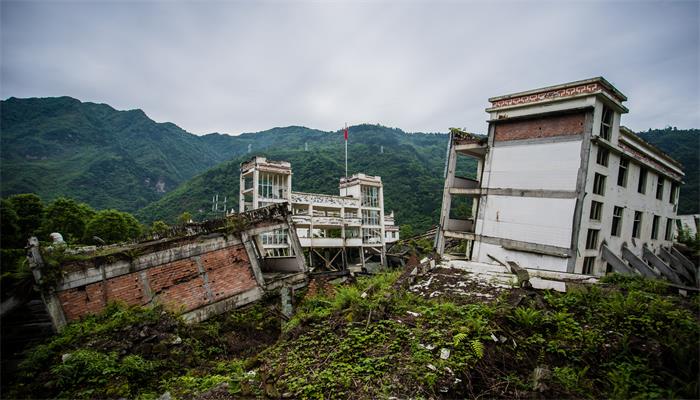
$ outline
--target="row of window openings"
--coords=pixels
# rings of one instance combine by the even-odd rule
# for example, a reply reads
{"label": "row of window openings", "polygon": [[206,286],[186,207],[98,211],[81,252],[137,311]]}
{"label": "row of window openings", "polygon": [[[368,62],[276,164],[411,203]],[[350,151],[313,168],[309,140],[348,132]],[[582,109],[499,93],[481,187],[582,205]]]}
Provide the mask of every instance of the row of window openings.
{"label": "row of window openings", "polygon": [[[623,217],[623,208],[615,206],[614,209],[611,228],[611,236],[619,237],[621,232]],[[635,211],[632,229],[632,238],[639,238],[641,233],[643,214],[641,211]],[[586,245],[586,249],[597,249],[598,245],[598,239],[599,229],[589,229],[587,234]],[[603,204],[596,201],[592,201],[590,213],[590,220],[600,221],[601,217]],[[652,226],[650,238],[657,241],[661,217],[654,214],[652,221]],[[672,240],[672,229],[673,219],[667,218],[665,229],[665,234],[664,238],[668,241]]]}
{"label": "row of window openings", "polygon": [[[625,158],[621,158],[618,172],[617,185],[625,188],[627,184],[627,175],[629,168],[629,160]],[[596,172],[594,179],[594,188],[593,192],[600,195],[604,195],[605,187],[605,176]],[[642,194],[646,193],[648,171],[644,167],[640,167],[640,175],[639,175],[637,191]],[[609,150],[602,147],[598,147],[596,161],[600,165],[607,167],[609,160]],[[663,201],[663,193],[665,181],[662,175],[658,175],[656,190],[656,198]],[[674,204],[676,200],[678,185],[672,181],[669,199],[670,203]]]}

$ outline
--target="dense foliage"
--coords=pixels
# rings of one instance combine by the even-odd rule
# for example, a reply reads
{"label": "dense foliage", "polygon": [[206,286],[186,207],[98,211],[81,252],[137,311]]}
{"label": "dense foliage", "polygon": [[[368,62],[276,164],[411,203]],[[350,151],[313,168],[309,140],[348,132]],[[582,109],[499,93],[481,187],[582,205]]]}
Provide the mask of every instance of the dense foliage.
{"label": "dense foliage", "polygon": [[297,305],[294,317],[285,323],[279,341],[279,319],[259,305],[247,311],[229,313],[205,323],[188,326],[165,312],[112,306],[102,315],[69,325],[61,334],[30,352],[12,388],[11,397],[129,398],[152,399],[167,391],[177,399],[205,393],[205,398],[247,397],[292,398],[546,398],[698,398],[699,300],[668,295],[665,283],[615,275],[605,278],[603,286],[572,287],[567,293],[532,291],[514,288],[491,301],[419,296],[398,283],[407,276],[394,272],[361,279],[354,285],[320,286]]}

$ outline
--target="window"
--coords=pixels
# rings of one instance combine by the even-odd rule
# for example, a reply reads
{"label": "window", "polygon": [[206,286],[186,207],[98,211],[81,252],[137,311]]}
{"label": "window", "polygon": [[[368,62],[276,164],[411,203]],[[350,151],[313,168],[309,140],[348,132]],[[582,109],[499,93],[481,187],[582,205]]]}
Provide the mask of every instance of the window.
{"label": "window", "polygon": [[656,240],[658,237],[658,231],[660,219],[660,217],[654,214],[652,222],[652,226],[651,239]]}
{"label": "window", "polygon": [[662,200],[663,198],[664,180],[663,176],[659,175],[658,176],[656,191],[656,197],[658,200]]}
{"label": "window", "polygon": [[672,240],[672,235],[673,221],[671,218],[667,218],[667,220],[665,230],[665,240],[669,241]]}
{"label": "window", "polygon": [[590,219],[592,220],[599,221],[601,220],[602,208],[603,204],[601,202],[593,201],[591,203]]}
{"label": "window", "polygon": [[596,162],[600,165],[607,167],[608,166],[609,152],[607,149],[599,146],[597,149],[597,155]]}
{"label": "window", "polygon": [[596,257],[585,257],[584,260],[583,266],[582,273],[588,275],[592,275]]}
{"label": "window", "polygon": [[611,235],[614,236],[620,236],[621,227],[622,225],[623,213],[623,208],[621,207],[617,207],[617,205],[614,209],[612,221]]}
{"label": "window", "polygon": [[586,241],[586,249],[595,249],[597,248],[598,240],[598,236],[599,230],[595,229],[588,229]]}
{"label": "window", "polygon": [[629,165],[629,160],[621,157],[618,173],[617,181],[617,185],[622,187],[626,187],[627,181],[627,173]]}
{"label": "window", "polygon": [[597,173],[595,173],[594,180],[593,189],[593,193],[599,195],[603,196],[605,192],[605,176]]}
{"label": "window", "polygon": [[377,228],[362,228],[363,239],[363,243],[373,244],[377,244],[381,243],[381,229]]}
{"label": "window", "polygon": [[669,200],[671,204],[675,204],[676,202],[678,188],[678,184],[676,182],[672,182],[671,185],[670,197]]}
{"label": "window", "polygon": [[632,235],[633,238],[639,238],[641,229],[642,221],[642,212],[640,211],[635,211],[633,224]]}
{"label": "window", "polygon": [[378,188],[374,186],[364,186],[364,184],[361,188],[362,202],[362,206],[367,207],[379,207],[378,194]]}
{"label": "window", "polygon": [[608,141],[610,141],[612,128],[613,116],[613,111],[609,108],[607,106],[603,106],[603,112],[601,121],[600,132],[599,136],[603,138]]}
{"label": "window", "polygon": [[644,167],[640,167],[640,172],[638,184],[638,192],[645,195],[646,189],[647,170]]}
{"label": "window", "polygon": [[379,211],[377,210],[362,210],[362,224],[365,225],[379,225]]}
{"label": "window", "polygon": [[281,199],[286,198],[286,178],[284,175],[262,172],[259,174],[258,193],[261,198],[272,199]]}
{"label": "window", "polygon": [[266,232],[261,234],[260,236],[262,240],[262,245],[282,245],[288,243],[287,238],[287,231],[284,229],[278,229],[271,232]]}

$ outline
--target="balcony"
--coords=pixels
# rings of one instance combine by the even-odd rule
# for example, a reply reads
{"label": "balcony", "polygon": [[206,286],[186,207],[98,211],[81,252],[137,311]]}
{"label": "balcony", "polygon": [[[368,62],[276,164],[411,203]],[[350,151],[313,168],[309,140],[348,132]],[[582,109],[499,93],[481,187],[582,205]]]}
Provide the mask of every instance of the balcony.
{"label": "balcony", "polygon": [[344,218],[344,221],[347,226],[361,226],[362,222],[360,218],[356,217],[348,217]]}
{"label": "balcony", "polygon": [[299,238],[301,246],[306,248],[313,247],[343,247],[343,238]]}

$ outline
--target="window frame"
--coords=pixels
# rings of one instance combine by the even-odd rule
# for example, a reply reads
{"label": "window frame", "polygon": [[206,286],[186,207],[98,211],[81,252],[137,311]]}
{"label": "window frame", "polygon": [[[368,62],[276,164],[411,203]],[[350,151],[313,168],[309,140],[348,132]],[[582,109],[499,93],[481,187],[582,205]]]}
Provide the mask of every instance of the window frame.
{"label": "window frame", "polygon": [[606,176],[596,172],[594,176],[593,189],[593,194],[599,195],[601,196],[605,196],[605,190]]}
{"label": "window frame", "polygon": [[596,258],[595,256],[587,256],[589,257],[584,257],[584,260],[582,268],[582,274],[588,275],[592,275],[594,271],[595,264]]}
{"label": "window frame", "polygon": [[[618,171],[617,185],[621,187],[626,187],[630,160],[624,157],[621,157],[619,166]],[[622,177],[622,182],[620,182],[620,177]],[[623,165],[624,162],[624,167]]]}
{"label": "window frame", "polygon": [[632,238],[640,238],[641,230],[642,230],[643,216],[643,212],[641,211],[635,211],[634,217],[633,219],[632,234]]}
{"label": "window frame", "polygon": [[[622,207],[615,206],[613,212],[611,227],[611,236],[620,237],[623,219],[624,217],[624,208]],[[619,215],[616,215],[617,211],[619,211]]]}
{"label": "window frame", "polygon": [[641,166],[640,167],[640,173],[638,181],[638,185],[637,192],[641,194],[646,194],[647,179],[648,171],[645,167]]}
{"label": "window frame", "polygon": [[599,233],[600,229],[591,229],[589,228],[587,232],[585,249],[588,250],[597,250],[598,244]]}
{"label": "window frame", "polygon": [[614,121],[614,112],[609,106],[603,105],[599,135],[602,138],[609,142],[611,141],[613,123]]}
{"label": "window frame", "polygon": [[650,237],[653,241],[658,239],[658,231],[660,220],[660,216],[656,215],[653,215],[652,222],[652,228]]}
{"label": "window frame", "polygon": [[589,216],[590,220],[597,221],[601,221],[602,215],[603,203],[592,199],[591,204],[590,214]]}
{"label": "window frame", "polygon": [[601,146],[598,146],[597,148],[596,163],[601,166],[608,167],[609,161],[609,155],[610,153],[608,149]]}
{"label": "window frame", "polygon": [[665,179],[661,174],[658,174],[658,176],[656,188],[656,199],[661,200],[663,199],[663,195]]}

